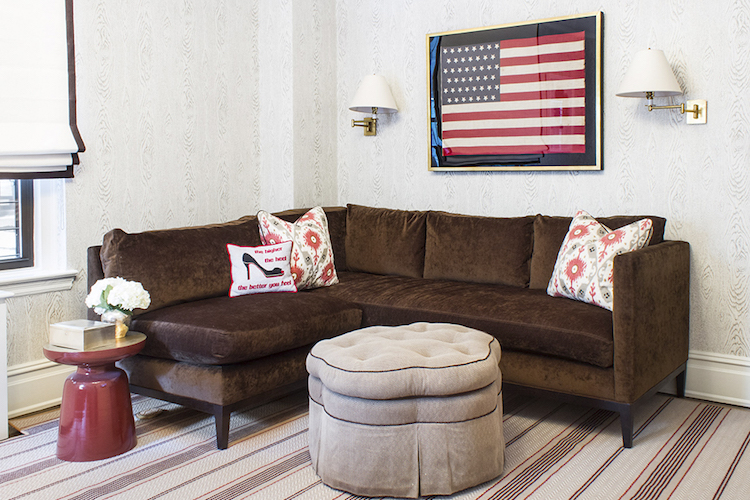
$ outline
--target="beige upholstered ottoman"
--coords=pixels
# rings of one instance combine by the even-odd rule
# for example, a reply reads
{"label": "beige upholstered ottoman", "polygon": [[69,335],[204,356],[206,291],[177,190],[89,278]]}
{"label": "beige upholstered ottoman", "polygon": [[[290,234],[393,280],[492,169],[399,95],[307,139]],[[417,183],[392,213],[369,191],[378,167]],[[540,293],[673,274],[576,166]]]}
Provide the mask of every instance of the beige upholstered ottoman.
{"label": "beige upholstered ottoman", "polygon": [[416,323],[397,327],[369,327],[316,343],[308,356],[310,408],[309,423],[309,447],[313,467],[325,484],[357,495],[411,497],[430,495],[447,495],[497,477],[503,472],[504,444],[502,422],[501,375],[498,368],[501,352],[498,341],[486,333],[452,324]]}

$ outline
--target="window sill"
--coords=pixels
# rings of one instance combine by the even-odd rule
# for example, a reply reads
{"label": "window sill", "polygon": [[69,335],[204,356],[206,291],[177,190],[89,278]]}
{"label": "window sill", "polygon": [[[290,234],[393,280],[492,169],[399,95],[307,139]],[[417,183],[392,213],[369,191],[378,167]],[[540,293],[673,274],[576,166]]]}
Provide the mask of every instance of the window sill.
{"label": "window sill", "polygon": [[22,271],[9,271],[0,273],[0,292],[8,292],[12,293],[14,297],[51,292],[70,290],[74,280],[79,272],[75,270],[53,271],[41,271],[26,270]]}

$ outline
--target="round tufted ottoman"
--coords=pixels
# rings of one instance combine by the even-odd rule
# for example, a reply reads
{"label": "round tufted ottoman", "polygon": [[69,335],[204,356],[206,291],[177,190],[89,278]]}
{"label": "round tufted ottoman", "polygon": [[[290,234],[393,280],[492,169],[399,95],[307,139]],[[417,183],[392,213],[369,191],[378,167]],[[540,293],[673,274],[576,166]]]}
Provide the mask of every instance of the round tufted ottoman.
{"label": "round tufted ottoman", "polygon": [[417,497],[427,495],[448,495],[494,478],[503,473],[504,443],[502,423],[501,376],[498,366],[501,351],[497,340],[483,332],[452,324],[415,323],[396,327],[369,327],[316,343],[307,358],[310,402],[309,425],[309,447],[313,467],[324,483],[334,488],[365,496]]}

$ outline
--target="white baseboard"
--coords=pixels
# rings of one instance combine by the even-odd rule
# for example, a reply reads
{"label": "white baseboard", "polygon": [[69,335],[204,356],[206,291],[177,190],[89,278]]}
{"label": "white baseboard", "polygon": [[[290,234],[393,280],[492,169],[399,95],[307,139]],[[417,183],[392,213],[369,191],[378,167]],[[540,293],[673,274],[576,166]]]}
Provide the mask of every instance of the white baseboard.
{"label": "white baseboard", "polygon": [[[695,398],[746,407],[750,407],[750,358],[697,351],[690,351],[687,369],[686,396]],[[61,400],[63,383],[69,374],[75,371],[75,367],[57,364],[45,359],[11,367],[8,371],[8,416],[12,418],[59,405]],[[665,388],[665,392],[672,392],[669,388]]]}
{"label": "white baseboard", "polygon": [[12,418],[49,408],[60,404],[62,395],[63,382],[76,368],[72,366],[58,364],[45,359],[8,367],[8,417]]}
{"label": "white baseboard", "polygon": [[750,358],[698,351],[690,351],[687,367],[686,396],[711,401],[746,407],[750,407]]}

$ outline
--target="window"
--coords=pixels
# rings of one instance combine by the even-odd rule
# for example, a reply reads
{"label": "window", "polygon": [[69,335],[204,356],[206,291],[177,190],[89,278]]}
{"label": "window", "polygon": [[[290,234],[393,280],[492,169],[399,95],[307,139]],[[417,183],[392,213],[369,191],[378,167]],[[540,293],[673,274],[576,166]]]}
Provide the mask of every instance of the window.
{"label": "window", "polygon": [[33,254],[33,180],[3,179],[0,182],[0,270],[30,267],[34,265]]}

